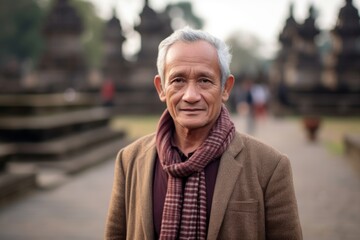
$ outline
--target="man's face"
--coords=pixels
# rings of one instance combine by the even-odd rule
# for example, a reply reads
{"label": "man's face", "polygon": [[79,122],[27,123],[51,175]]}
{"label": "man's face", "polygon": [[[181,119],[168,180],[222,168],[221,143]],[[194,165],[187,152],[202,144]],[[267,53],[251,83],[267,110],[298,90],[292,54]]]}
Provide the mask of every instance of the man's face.
{"label": "man's face", "polygon": [[173,119],[176,126],[190,130],[194,130],[204,128],[208,129],[213,125],[220,113],[222,103],[228,99],[230,91],[232,87],[234,79],[230,76],[223,90],[221,86],[221,76],[216,49],[211,45],[204,41],[190,42],[192,43],[177,42],[169,48],[166,58],[164,74],[165,78],[165,86],[161,87],[161,81],[159,76],[156,76],[154,82],[159,94],[160,99],[167,104],[167,108]]}

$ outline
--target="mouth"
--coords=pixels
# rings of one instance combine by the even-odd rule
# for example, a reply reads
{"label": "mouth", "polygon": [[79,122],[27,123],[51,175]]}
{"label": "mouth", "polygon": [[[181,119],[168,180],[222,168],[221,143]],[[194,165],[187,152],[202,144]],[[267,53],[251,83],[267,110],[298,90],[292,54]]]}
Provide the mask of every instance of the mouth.
{"label": "mouth", "polygon": [[179,110],[185,113],[191,114],[196,113],[203,111],[203,109],[197,108],[183,108]]}
{"label": "mouth", "polygon": [[184,111],[194,112],[197,111],[202,111],[202,109],[198,108],[183,108],[179,110]]}

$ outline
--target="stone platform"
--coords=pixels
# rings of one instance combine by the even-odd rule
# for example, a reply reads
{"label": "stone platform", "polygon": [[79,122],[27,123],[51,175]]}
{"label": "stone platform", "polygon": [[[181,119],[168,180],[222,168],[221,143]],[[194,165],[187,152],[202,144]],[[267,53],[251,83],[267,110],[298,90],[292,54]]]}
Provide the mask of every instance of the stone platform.
{"label": "stone platform", "polygon": [[66,180],[68,176],[81,171],[113,156],[126,140],[126,133],[122,130],[115,130],[110,128],[110,120],[116,113],[112,108],[102,107],[94,94],[83,93],[69,92],[62,93],[44,94],[0,94],[0,193],[0,202],[19,195],[23,192],[31,191],[35,188],[48,188],[57,186]]}

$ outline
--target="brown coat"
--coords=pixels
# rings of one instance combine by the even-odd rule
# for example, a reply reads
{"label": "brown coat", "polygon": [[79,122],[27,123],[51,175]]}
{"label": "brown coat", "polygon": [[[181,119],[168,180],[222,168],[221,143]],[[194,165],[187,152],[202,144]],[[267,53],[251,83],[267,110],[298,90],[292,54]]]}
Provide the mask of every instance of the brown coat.
{"label": "brown coat", "polygon": [[[270,147],[246,135],[237,133],[229,147],[223,154],[219,167],[214,193],[207,239],[211,240],[220,239],[228,240],[235,239],[259,239],[294,240],[302,239],[302,234],[293,184],[290,163],[287,157]],[[131,240],[154,239],[154,230],[152,208],[152,190],[154,161],[156,156],[155,135],[150,135],[139,140],[120,151],[116,161],[113,190],[106,227],[105,239],[126,239]]]}

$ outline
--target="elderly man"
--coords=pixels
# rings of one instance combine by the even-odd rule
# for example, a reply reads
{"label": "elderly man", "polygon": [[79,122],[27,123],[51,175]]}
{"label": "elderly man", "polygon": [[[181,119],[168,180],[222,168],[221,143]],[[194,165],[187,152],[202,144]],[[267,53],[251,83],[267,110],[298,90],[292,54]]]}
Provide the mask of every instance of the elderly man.
{"label": "elderly man", "polygon": [[113,190],[106,227],[106,239],[127,239],[131,240],[150,239],[279,239],[288,240],[302,239],[302,235],[293,184],[290,163],[287,157],[274,149],[249,136],[237,132],[224,103],[228,100],[235,78],[230,74],[229,67],[231,56],[225,43],[205,32],[186,27],[175,32],[160,43],[157,63],[158,73],[153,80],[161,102],[165,102],[167,107],[160,119],[156,133],[141,138],[120,151],[116,161]]}

